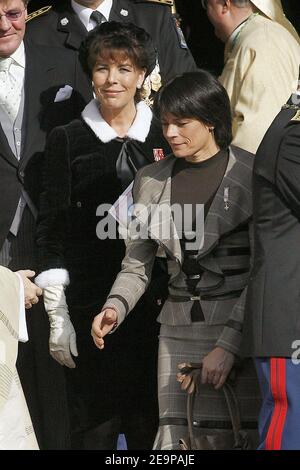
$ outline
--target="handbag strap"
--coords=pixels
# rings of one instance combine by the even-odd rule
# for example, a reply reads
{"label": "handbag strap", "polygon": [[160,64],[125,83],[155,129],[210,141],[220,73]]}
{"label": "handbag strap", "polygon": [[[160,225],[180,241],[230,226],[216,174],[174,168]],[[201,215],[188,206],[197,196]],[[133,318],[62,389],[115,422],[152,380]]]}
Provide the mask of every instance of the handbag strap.
{"label": "handbag strap", "polygon": [[[234,447],[237,448],[242,446],[240,433],[241,429],[241,420],[239,406],[237,398],[234,390],[229,383],[225,382],[221,390],[223,392],[226,402],[232,426],[233,433],[234,437]],[[199,380],[202,368],[202,364],[198,363],[196,369],[196,365],[194,363],[190,372],[193,376],[193,379],[196,385],[192,393],[188,395],[187,404],[187,414],[188,430],[192,447],[195,448],[195,437],[194,433],[193,420],[195,397],[198,392],[199,394]]]}
{"label": "handbag strap", "polygon": [[231,420],[234,437],[234,447],[241,447],[241,437],[240,433],[241,429],[241,421],[240,410],[238,400],[234,390],[230,384],[225,382],[222,388],[227,404],[228,409]]}

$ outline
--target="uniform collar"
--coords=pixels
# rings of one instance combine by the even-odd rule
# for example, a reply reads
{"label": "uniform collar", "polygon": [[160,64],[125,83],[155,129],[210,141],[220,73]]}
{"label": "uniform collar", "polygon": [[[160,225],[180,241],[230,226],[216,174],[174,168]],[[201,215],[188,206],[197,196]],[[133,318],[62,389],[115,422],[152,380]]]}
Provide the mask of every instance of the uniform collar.
{"label": "uniform collar", "polygon": [[[71,0],[71,4],[73,9],[87,30],[90,22],[90,17],[94,10],[90,8],[86,7],[83,6],[77,3],[73,0]],[[113,1],[111,0],[104,0],[97,8],[96,10],[100,12],[105,18],[108,22]]]}

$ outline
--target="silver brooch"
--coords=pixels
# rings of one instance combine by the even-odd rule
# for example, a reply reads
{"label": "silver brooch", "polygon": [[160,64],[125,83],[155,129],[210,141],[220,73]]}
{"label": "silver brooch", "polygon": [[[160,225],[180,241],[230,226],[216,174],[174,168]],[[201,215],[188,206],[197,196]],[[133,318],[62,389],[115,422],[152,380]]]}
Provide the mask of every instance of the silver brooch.
{"label": "silver brooch", "polygon": [[62,26],[66,26],[69,22],[68,18],[64,17],[66,18],[61,19],[60,23],[61,23]]}
{"label": "silver brooch", "polygon": [[224,204],[224,208],[227,212],[229,209],[229,187],[225,187],[224,190],[224,194],[223,198]]}
{"label": "silver brooch", "polygon": [[128,10],[124,9],[123,8],[120,12],[121,15],[127,17],[128,15]]}

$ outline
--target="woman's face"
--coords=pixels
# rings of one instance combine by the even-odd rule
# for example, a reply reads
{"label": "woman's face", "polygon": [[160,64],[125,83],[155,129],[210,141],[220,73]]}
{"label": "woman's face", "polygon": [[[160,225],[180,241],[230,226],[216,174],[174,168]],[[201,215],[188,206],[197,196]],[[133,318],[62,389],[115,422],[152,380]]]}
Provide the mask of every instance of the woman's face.
{"label": "woman's face", "polygon": [[172,149],[173,154],[178,158],[193,159],[193,157],[201,156],[210,150],[211,146],[215,143],[214,138],[209,126],[206,125],[194,118],[180,118],[168,113],[166,113],[162,118],[162,125],[164,137],[165,137]]}
{"label": "woman's face", "polygon": [[121,109],[134,102],[134,98],[137,88],[141,87],[143,83],[145,75],[145,70],[137,69],[130,59],[123,56],[123,55],[114,59],[110,58],[105,58],[99,57],[92,71],[92,76],[96,97],[100,103],[102,110],[103,108],[112,109]]}

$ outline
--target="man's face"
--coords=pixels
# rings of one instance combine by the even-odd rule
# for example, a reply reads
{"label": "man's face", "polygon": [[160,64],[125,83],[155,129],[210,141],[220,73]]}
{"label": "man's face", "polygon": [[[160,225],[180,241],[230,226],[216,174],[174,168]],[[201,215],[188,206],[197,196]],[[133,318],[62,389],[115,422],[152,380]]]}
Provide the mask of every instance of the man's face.
{"label": "man's face", "polygon": [[224,0],[204,0],[202,3],[206,10],[208,18],[214,27],[216,36],[220,39],[224,41],[224,31],[223,33],[224,26],[224,22],[226,19],[224,13]]}
{"label": "man's face", "polygon": [[4,58],[10,56],[17,50],[23,39],[25,31],[25,22],[27,15],[27,11],[23,2],[23,0],[0,0],[0,57]]}

